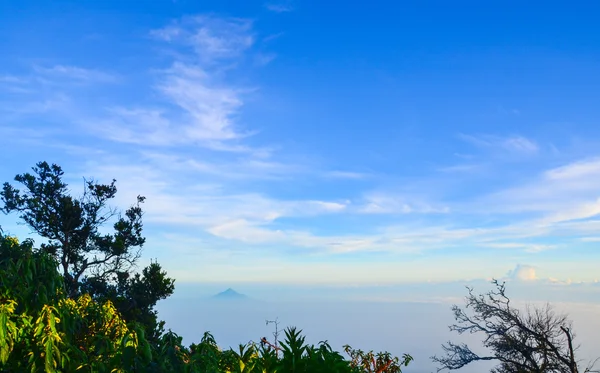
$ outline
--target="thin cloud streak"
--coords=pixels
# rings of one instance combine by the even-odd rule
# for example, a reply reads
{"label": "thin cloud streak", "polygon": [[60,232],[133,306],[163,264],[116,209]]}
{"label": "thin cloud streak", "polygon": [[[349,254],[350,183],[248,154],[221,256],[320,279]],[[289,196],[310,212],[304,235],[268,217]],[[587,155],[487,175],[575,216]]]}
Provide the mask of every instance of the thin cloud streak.
{"label": "thin cloud streak", "polygon": [[538,144],[533,141],[522,136],[512,136],[504,137],[489,135],[479,135],[479,136],[464,134],[459,134],[458,137],[462,140],[471,144],[479,148],[490,150],[500,150],[511,153],[530,154],[534,154],[538,152],[539,148]]}
{"label": "thin cloud streak", "polygon": [[600,199],[600,162],[594,161],[578,161],[544,171],[536,176],[531,180],[519,186],[511,187],[505,189],[474,200],[471,206],[476,211],[478,206],[485,206],[486,211],[492,213],[545,213],[544,221],[549,223],[593,217],[597,214],[598,197]]}
{"label": "thin cloud streak", "polygon": [[292,5],[291,1],[285,1],[283,2],[271,2],[265,3],[264,7],[268,10],[277,13],[284,13],[293,11],[295,9]]}
{"label": "thin cloud streak", "polygon": [[33,71],[39,75],[48,79],[61,79],[61,84],[66,79],[74,81],[93,83],[113,83],[118,82],[119,78],[115,75],[103,71],[83,68],[82,67],[61,65],[54,65],[56,66],[48,67],[34,66]]}

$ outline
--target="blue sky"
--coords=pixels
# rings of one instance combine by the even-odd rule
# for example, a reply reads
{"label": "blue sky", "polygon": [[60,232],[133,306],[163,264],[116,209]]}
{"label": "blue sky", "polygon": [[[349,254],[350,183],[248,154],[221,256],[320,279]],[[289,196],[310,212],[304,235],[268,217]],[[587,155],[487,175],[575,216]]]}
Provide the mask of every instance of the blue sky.
{"label": "blue sky", "polygon": [[[119,191],[115,204],[126,209],[139,193],[146,196],[146,259],[156,258],[180,282],[375,285],[503,278],[560,286],[580,281],[596,289],[600,256],[600,108],[597,104],[600,79],[600,32],[592,2],[572,2],[567,5],[503,2],[502,6],[475,2],[422,2],[418,5],[401,5],[397,2],[237,1],[24,1],[0,3],[0,95],[1,181],[7,181],[44,159],[64,168],[74,192],[79,192],[83,175],[107,182],[116,177]],[[26,235],[14,216],[1,216],[0,223],[8,232]]]}

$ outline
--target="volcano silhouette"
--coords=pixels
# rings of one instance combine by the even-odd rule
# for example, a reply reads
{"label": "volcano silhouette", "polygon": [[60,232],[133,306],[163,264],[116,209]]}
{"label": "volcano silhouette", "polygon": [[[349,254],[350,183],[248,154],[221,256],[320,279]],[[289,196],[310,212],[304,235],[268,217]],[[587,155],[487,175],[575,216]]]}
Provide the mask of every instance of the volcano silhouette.
{"label": "volcano silhouette", "polygon": [[228,288],[228,289],[215,295],[212,297],[213,299],[230,300],[239,300],[245,299],[249,298],[245,295],[237,292],[231,288]]}

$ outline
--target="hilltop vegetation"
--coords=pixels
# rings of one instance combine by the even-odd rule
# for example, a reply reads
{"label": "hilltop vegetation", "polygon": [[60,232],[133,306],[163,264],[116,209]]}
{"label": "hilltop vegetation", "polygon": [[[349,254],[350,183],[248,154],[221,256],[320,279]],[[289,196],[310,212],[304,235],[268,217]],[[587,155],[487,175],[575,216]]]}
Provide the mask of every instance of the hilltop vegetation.
{"label": "hilltop vegetation", "polygon": [[[142,221],[144,197],[138,196],[134,204],[122,214],[107,204],[117,193],[114,179],[108,186],[87,180],[81,198],[70,196],[61,167],[40,161],[33,169],[34,174],[17,175],[14,180],[23,185],[21,190],[6,182],[2,190],[0,210],[7,214],[14,213],[45,241],[38,248],[31,239],[21,240],[0,231],[0,372],[158,372],[319,373],[399,373],[414,359],[408,354],[396,358],[387,352],[375,353],[344,346],[345,357],[325,342],[314,345],[307,345],[301,331],[293,327],[286,328],[284,342],[272,343],[265,338],[228,350],[221,350],[211,334],[206,332],[197,343],[184,347],[181,337],[164,326],[155,309],[157,302],[170,296],[175,291],[175,282],[155,261],[137,273],[135,269],[145,241]],[[583,369],[575,354],[577,350],[569,321],[565,316],[555,314],[550,307],[523,312],[511,305],[503,284],[496,282],[497,290],[484,295],[476,295],[470,288],[466,306],[474,315],[457,306],[452,307],[457,323],[449,328],[454,331],[484,334],[484,347],[491,351],[489,355],[479,357],[468,346],[450,342],[442,347],[447,355],[432,357],[441,369],[455,370],[477,361],[498,361],[492,373],[569,373],[592,372],[593,363]],[[237,296],[232,290],[224,296]],[[112,225],[111,233],[106,233],[107,226]]]}

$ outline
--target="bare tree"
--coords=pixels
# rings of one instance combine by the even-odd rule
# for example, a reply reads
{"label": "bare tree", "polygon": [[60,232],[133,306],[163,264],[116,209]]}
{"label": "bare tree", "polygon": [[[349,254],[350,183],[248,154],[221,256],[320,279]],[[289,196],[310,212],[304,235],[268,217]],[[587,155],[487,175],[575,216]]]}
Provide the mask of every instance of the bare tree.
{"label": "bare tree", "polygon": [[[274,346],[273,346],[276,352],[277,357],[280,349],[278,343],[279,333],[280,335],[279,326],[280,322],[278,321],[278,317],[274,320],[266,320],[266,325],[268,325],[271,323],[275,324],[275,332],[273,332],[274,340]],[[266,338],[261,339],[261,342],[269,344],[266,342]]]}
{"label": "bare tree", "polygon": [[[452,342],[442,345],[445,355],[440,357],[433,355],[432,360],[440,365],[438,371],[459,369],[475,361],[498,361],[498,365],[491,370],[492,373],[583,373],[599,372],[593,369],[593,362],[583,369],[580,365],[580,361],[576,359],[576,352],[579,346],[574,345],[575,335],[572,330],[571,324],[566,315],[557,314],[550,305],[538,308],[528,306],[524,312],[512,306],[505,292],[505,284],[493,279],[496,289],[484,295],[475,295],[472,288],[467,287],[469,294],[466,298],[466,306],[464,310],[456,305],[452,307],[457,324],[449,326],[450,330],[462,334],[466,332],[471,334],[478,333],[484,334],[483,346],[491,351],[490,356],[480,356],[472,351],[466,344],[456,344]],[[473,315],[468,315],[465,310],[471,307]]]}

